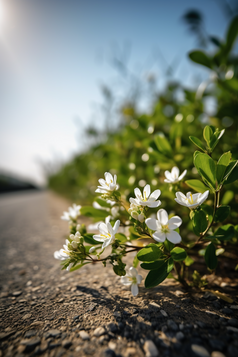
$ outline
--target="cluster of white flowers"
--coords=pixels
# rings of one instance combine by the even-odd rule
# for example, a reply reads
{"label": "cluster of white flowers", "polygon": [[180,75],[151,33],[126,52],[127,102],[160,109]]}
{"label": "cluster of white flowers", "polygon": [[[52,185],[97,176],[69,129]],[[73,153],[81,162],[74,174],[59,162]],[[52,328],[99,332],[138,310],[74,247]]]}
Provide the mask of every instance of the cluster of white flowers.
{"label": "cluster of white flowers", "polygon": [[[168,214],[164,208],[157,211],[157,219],[151,217],[146,219],[146,207],[151,208],[156,208],[161,205],[161,201],[157,200],[162,192],[158,189],[152,192],[149,184],[146,184],[142,193],[139,188],[134,188],[135,198],[129,198],[130,206],[127,212],[135,219],[142,223],[144,222],[151,231],[153,231],[152,236],[154,240],[161,243],[167,240],[174,244],[179,244],[182,240],[180,235],[176,230],[182,223],[182,219],[178,216],[174,216],[169,219]],[[110,215],[106,218],[105,222],[98,222],[97,226],[99,234],[93,234],[93,239],[97,241],[102,250],[115,242],[115,236],[118,231],[120,224],[120,220],[117,220],[113,227],[110,222],[110,218],[115,219],[119,214],[119,207],[117,206],[110,208],[101,207],[96,201],[93,206],[98,209],[104,209],[110,212]],[[179,204],[185,206],[191,209],[195,209],[205,201],[209,194],[208,190],[203,193],[191,194],[189,191],[186,195],[177,191],[175,201]],[[78,248],[79,243],[82,238],[79,232],[80,225],[77,225],[77,232],[70,235],[70,241],[66,239],[66,244],[58,251],[53,254],[55,258],[61,260],[65,260],[69,258],[71,253]],[[105,179],[99,179],[100,186],[96,190],[97,193],[104,194],[109,194],[119,189],[116,175],[112,176],[109,172],[104,173]],[[120,277],[122,284],[130,286],[133,297],[138,295],[138,285],[142,280],[142,276],[138,274],[135,268],[131,267],[125,276]],[[171,172],[165,171],[166,183],[174,184],[183,179],[187,172],[186,169],[180,176],[178,167],[173,167]],[[74,204],[69,208],[68,212],[64,212],[62,218],[70,223],[75,222],[80,214],[81,206]],[[90,248],[89,253],[92,253],[98,247],[94,246]],[[105,196],[109,198],[108,202],[113,206],[114,202],[110,200],[110,196]],[[67,270],[72,266],[70,265]]]}

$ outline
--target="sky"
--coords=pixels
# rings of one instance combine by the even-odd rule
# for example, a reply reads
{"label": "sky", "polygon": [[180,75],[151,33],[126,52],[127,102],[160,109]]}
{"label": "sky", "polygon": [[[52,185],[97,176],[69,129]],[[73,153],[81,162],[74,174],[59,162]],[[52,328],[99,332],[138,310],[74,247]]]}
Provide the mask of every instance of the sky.
{"label": "sky", "polygon": [[84,150],[86,143],[84,131],[88,124],[103,127],[103,123],[96,114],[97,104],[102,102],[100,87],[104,84],[113,85],[115,70],[111,64],[112,56],[121,53],[123,48],[131,47],[127,65],[136,73],[141,73],[151,66],[149,59],[157,53],[162,54],[150,70],[164,80],[165,64],[162,57],[169,63],[178,61],[178,67],[173,76],[187,85],[192,85],[197,74],[202,73],[198,66],[189,62],[186,53],[197,47],[195,37],[191,35],[181,18],[188,9],[199,9],[204,15],[206,31],[223,39],[229,21],[219,0],[166,0],[35,0],[0,0],[0,170],[26,178],[41,185],[46,182],[43,167],[49,162],[55,165],[60,162],[65,162],[78,152]]}

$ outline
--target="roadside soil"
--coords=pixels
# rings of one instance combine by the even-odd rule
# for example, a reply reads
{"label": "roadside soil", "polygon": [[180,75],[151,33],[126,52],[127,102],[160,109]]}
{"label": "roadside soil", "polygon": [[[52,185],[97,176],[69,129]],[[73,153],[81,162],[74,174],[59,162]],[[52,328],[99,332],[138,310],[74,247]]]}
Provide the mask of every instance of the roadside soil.
{"label": "roadside soil", "polygon": [[[204,291],[194,290],[188,292],[179,283],[169,279],[156,288],[148,290],[141,284],[138,296],[134,298],[129,289],[120,283],[120,278],[115,275],[109,265],[105,269],[100,263],[85,266],[81,269],[72,273],[61,271],[60,262],[53,258],[54,251],[60,249],[68,233],[67,222],[59,220],[63,211],[68,209],[70,203],[50,192],[37,192],[1,196],[0,207],[1,265],[0,294],[0,356],[12,357],[35,356],[53,357],[68,356],[130,357],[137,356],[142,357],[169,356],[231,357],[238,356],[238,315],[237,280],[228,278],[233,275],[233,264],[229,265],[229,259],[224,267],[228,277],[225,281],[220,275],[209,277],[209,284]],[[232,299],[228,302],[211,293],[211,291],[218,291]],[[145,279],[146,272],[140,271]]]}

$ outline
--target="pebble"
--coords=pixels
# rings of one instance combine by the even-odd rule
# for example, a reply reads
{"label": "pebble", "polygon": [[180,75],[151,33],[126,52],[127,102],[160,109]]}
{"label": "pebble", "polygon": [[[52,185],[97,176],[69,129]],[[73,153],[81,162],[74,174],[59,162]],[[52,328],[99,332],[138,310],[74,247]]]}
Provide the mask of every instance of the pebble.
{"label": "pebble", "polygon": [[144,344],[143,348],[145,352],[145,356],[148,357],[155,357],[159,356],[159,352],[157,348],[152,340],[147,340]]}
{"label": "pebble", "polygon": [[200,357],[210,357],[210,355],[208,351],[202,346],[194,344],[192,344],[191,347],[192,350],[195,354],[196,355]]}
{"label": "pebble", "polygon": [[180,341],[184,339],[185,337],[183,333],[183,332],[180,331],[176,333],[176,339]]}
{"label": "pebble", "polygon": [[72,342],[69,340],[65,340],[62,342],[62,346],[67,349],[68,348],[72,345]]}
{"label": "pebble", "polygon": [[211,355],[211,357],[226,357],[222,352],[218,351],[213,351]]}
{"label": "pebble", "polygon": [[22,344],[26,346],[25,351],[25,352],[29,352],[33,350],[35,347],[41,343],[41,339],[38,337],[36,337],[30,340],[22,340],[21,343]]}
{"label": "pebble", "polygon": [[106,331],[104,327],[99,327],[95,329],[93,333],[94,336],[99,337],[104,334],[106,333]]}
{"label": "pebble", "polygon": [[21,318],[24,320],[30,319],[32,315],[32,314],[29,313],[25,315]]}
{"label": "pebble", "polygon": [[228,331],[232,331],[233,332],[238,333],[238,328],[230,326],[228,326],[226,327]]}
{"label": "pebble", "polygon": [[116,356],[114,351],[112,349],[108,348],[105,350],[104,349],[103,357],[115,357]]}
{"label": "pebble", "polygon": [[110,349],[115,350],[117,346],[115,342],[110,341],[108,345],[108,346]]}
{"label": "pebble", "polygon": [[108,323],[110,324],[106,324],[108,325],[106,326],[109,331],[113,333],[117,332],[118,330],[118,325],[114,323]]}
{"label": "pebble", "polygon": [[16,297],[21,295],[22,293],[22,291],[15,291],[11,294]]}
{"label": "pebble", "polygon": [[48,336],[57,337],[61,334],[61,331],[56,329],[51,329],[48,331],[46,332],[50,335]]}
{"label": "pebble", "polygon": [[164,317],[168,317],[168,315],[166,311],[162,310],[160,310],[160,312]]}
{"label": "pebble", "polygon": [[35,336],[37,332],[36,330],[28,330],[25,334],[24,336],[25,338],[29,338]]}
{"label": "pebble", "polygon": [[231,309],[238,310],[238,305],[231,305],[230,307]]}
{"label": "pebble", "polygon": [[174,331],[178,331],[178,326],[177,325],[173,320],[169,319],[167,322],[168,328]]}
{"label": "pebble", "polygon": [[132,347],[128,347],[126,350],[125,355],[125,357],[130,357],[135,356],[137,355],[137,351],[136,348]]}
{"label": "pebble", "polygon": [[221,312],[227,315],[229,315],[233,314],[233,311],[229,308],[225,308],[221,309]]}
{"label": "pebble", "polygon": [[209,343],[212,349],[214,350],[216,349],[220,351],[223,351],[225,348],[226,347],[224,342],[221,340],[213,339],[209,339]]}
{"label": "pebble", "polygon": [[234,318],[232,318],[228,320],[227,323],[229,325],[234,327],[238,327],[238,320]]}
{"label": "pebble", "polygon": [[121,318],[121,312],[119,311],[114,311],[113,313],[114,317]]}
{"label": "pebble", "polygon": [[150,302],[150,304],[148,305],[153,306],[157,308],[161,308],[162,307],[158,304],[154,302]]}
{"label": "pebble", "polygon": [[79,332],[80,337],[84,340],[89,340],[90,338],[89,334],[85,331],[83,330]]}

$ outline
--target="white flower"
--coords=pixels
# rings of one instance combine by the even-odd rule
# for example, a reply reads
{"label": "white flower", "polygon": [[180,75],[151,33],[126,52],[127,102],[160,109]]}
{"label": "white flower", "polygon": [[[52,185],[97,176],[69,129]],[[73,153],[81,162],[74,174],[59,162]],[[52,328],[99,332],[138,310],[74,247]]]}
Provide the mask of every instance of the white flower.
{"label": "white flower", "polygon": [[95,235],[93,237],[96,241],[103,242],[102,249],[106,248],[108,246],[113,243],[115,239],[115,235],[117,232],[120,224],[120,220],[117,220],[114,225],[114,227],[111,226],[110,222],[105,223],[101,223],[98,225],[98,229],[100,233],[101,234]]}
{"label": "white flower", "polygon": [[129,202],[137,206],[147,206],[151,208],[158,207],[161,203],[161,201],[160,200],[156,201],[160,195],[161,193],[162,192],[158,189],[151,193],[150,185],[147,184],[144,188],[143,191],[143,196],[139,188],[135,188],[134,192],[136,197],[135,199],[130,197]]}
{"label": "white flower", "polygon": [[166,211],[164,209],[160,209],[157,213],[157,216],[158,220],[151,218],[146,219],[145,223],[150,229],[155,231],[152,235],[155,240],[159,242],[164,242],[166,238],[171,242],[175,244],[180,243],[181,241],[181,236],[175,231],[174,230],[179,227],[182,223],[181,217],[175,216],[170,219],[168,219],[168,215]]}
{"label": "white flower", "polygon": [[54,257],[55,259],[64,260],[68,259],[70,255],[70,251],[68,247],[68,245],[71,243],[67,240],[69,239],[66,239],[66,244],[64,245],[63,246],[64,249],[60,249],[59,251],[55,251],[54,253]]}
{"label": "white flower", "polygon": [[105,181],[104,179],[100,179],[98,180],[101,186],[98,186],[98,187],[95,192],[100,193],[108,193],[111,191],[118,190],[119,186],[116,182],[117,178],[117,176],[116,175],[112,176],[111,173],[107,172],[103,175],[105,176]]}
{"label": "white flower", "polygon": [[134,203],[131,203],[129,208],[128,211],[134,219],[135,219],[141,222],[144,222],[145,218],[145,216],[143,212],[144,207],[138,205]]}
{"label": "white flower", "polygon": [[70,221],[77,219],[80,214],[80,212],[81,206],[79,205],[73,204],[72,207],[69,207],[67,212],[63,212],[63,216],[61,216],[62,221],[63,220]]}
{"label": "white flower", "polygon": [[78,246],[78,242],[79,244],[81,238],[82,238],[81,234],[77,231],[74,236],[73,234],[70,235],[70,239],[73,241],[70,243],[73,249],[77,249]]}
{"label": "white flower", "polygon": [[183,179],[187,172],[187,170],[185,170],[179,177],[179,172],[180,172],[178,168],[177,167],[173,167],[171,171],[172,172],[166,171],[165,170],[165,174],[166,180],[165,178],[164,182],[173,184]]}
{"label": "white flower", "polygon": [[192,195],[189,191],[186,195],[186,196],[182,193],[177,191],[175,201],[181,205],[185,206],[191,209],[194,209],[203,203],[207,198],[209,194],[209,189],[202,194],[203,193],[197,193]]}
{"label": "white flower", "polygon": [[142,276],[138,274],[136,269],[134,267],[130,267],[129,271],[126,275],[121,277],[121,282],[123,285],[127,285],[130,286],[131,284],[131,291],[133,296],[137,296],[139,291],[138,286],[138,284],[140,284],[142,280]]}

